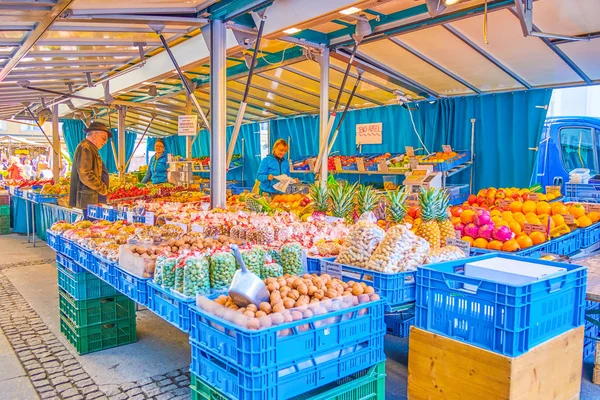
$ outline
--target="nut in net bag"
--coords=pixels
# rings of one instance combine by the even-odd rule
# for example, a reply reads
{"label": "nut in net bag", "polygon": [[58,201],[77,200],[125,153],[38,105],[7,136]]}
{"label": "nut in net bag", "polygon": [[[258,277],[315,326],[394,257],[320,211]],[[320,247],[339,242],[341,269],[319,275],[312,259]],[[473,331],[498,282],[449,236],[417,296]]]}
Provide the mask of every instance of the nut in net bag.
{"label": "nut in net bag", "polygon": [[173,290],[183,294],[183,286],[185,267],[185,262],[187,255],[178,257],[175,269],[175,274]]}
{"label": "nut in net bag", "polygon": [[265,258],[266,252],[262,247],[258,246],[254,246],[249,250],[245,250],[241,252],[243,261],[245,262],[247,268],[253,273],[260,277],[262,268],[265,262]]}
{"label": "nut in net bag", "polygon": [[208,257],[204,255],[196,255],[188,257],[185,261],[185,267],[183,285],[183,294],[187,296],[195,296],[198,294],[204,294],[209,292],[210,288],[210,274],[209,276],[210,265]]}
{"label": "nut in net bag", "polygon": [[417,237],[417,241],[409,255],[405,260],[401,266],[400,271],[416,271],[417,267],[426,263],[427,258],[430,251],[430,246],[428,241],[421,237]]}
{"label": "nut in net bag", "polygon": [[337,258],[335,262],[361,268],[365,268],[371,256],[383,238],[385,233],[380,227],[373,223],[365,220],[359,220],[350,230]]}
{"label": "nut in net bag", "polygon": [[162,285],[163,281],[162,272],[163,267],[167,259],[167,257],[162,255],[157,257],[155,265],[155,270],[153,280],[154,283],[158,285]]}
{"label": "nut in net bag", "polygon": [[297,275],[302,275],[305,270],[304,265],[305,257],[302,246],[298,243],[285,244],[287,245],[282,246],[281,253],[281,263],[283,270],[284,274]]}
{"label": "nut in net bag", "polygon": [[404,263],[411,257],[418,240],[417,236],[404,225],[396,225],[389,229],[366,264],[366,268],[372,270],[387,273],[394,273],[402,271],[404,267]]}
{"label": "nut in net bag", "polygon": [[175,284],[175,267],[177,263],[177,259],[173,257],[168,257],[164,262],[161,269],[162,275],[162,286],[165,288],[172,288]]}
{"label": "nut in net bag", "polygon": [[211,256],[210,265],[210,278],[211,288],[216,289],[221,289],[228,288],[230,285],[237,268],[235,258],[230,252],[216,252]]}

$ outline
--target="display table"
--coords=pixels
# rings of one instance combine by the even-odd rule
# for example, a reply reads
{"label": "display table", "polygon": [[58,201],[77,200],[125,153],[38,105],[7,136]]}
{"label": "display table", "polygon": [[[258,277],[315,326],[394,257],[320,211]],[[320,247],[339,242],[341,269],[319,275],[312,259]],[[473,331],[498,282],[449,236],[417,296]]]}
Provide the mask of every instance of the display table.
{"label": "display table", "polygon": [[32,230],[32,226],[31,209],[29,202],[24,198],[16,196],[11,196],[11,215],[12,229],[13,233],[25,234],[29,234]]}

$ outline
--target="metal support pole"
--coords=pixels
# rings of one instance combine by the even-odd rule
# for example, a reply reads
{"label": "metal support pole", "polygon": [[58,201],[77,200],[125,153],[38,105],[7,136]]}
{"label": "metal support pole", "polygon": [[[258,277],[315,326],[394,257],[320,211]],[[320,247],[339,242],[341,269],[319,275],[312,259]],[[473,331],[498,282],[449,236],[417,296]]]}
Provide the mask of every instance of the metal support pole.
{"label": "metal support pole", "polygon": [[476,120],[477,119],[473,118],[470,120],[471,124],[471,159],[470,176],[470,180],[469,184],[470,186],[470,192],[471,194],[473,190],[473,186],[474,164],[474,157],[475,157],[474,153],[475,145],[474,147],[475,141],[475,126]]}
{"label": "metal support pole", "polygon": [[[320,70],[320,144],[319,148],[327,148],[328,132],[327,132],[329,113],[329,47],[323,48],[321,56],[319,60]],[[320,181],[322,186],[325,187],[327,183],[328,171],[328,153],[322,155],[320,169]]]}
{"label": "metal support pole", "polygon": [[212,114],[211,122],[210,183],[211,187],[210,194],[212,208],[224,207],[226,203],[226,173],[227,169],[226,160],[227,145],[226,140],[227,109],[226,98],[227,89],[226,84],[226,26],[223,20],[219,20],[215,19],[210,22],[211,33],[210,60],[210,107]]}
{"label": "metal support pole", "polygon": [[124,178],[125,170],[126,157],[125,134],[125,119],[126,115],[127,107],[123,106],[119,106],[118,111],[118,158],[117,162],[119,174],[119,178],[122,180]]}
{"label": "metal support pole", "polygon": [[52,168],[54,183],[57,184],[60,179],[60,170],[62,169],[60,148],[61,148],[59,132],[59,109],[58,105],[54,105],[52,111],[52,134],[53,142],[52,144],[54,152],[53,153],[53,159]]}
{"label": "metal support pole", "polygon": [[[192,136],[186,136],[186,160],[191,160],[192,158],[192,148],[194,137]],[[192,101],[191,99],[192,95],[188,94],[187,97],[185,114],[187,115],[191,115],[192,113]],[[198,131],[196,135],[197,137],[198,133]]]}

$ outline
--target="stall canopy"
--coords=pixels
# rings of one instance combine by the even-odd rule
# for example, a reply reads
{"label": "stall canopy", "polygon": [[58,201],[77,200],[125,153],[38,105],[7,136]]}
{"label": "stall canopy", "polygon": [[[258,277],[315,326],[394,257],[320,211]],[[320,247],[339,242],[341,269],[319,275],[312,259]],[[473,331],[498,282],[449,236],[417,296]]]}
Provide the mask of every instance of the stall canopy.
{"label": "stall canopy", "polygon": [[24,145],[26,146],[37,147],[46,147],[50,145],[46,144],[42,144],[23,138],[21,138],[9,135],[5,135],[0,137],[0,144]]}
{"label": "stall canopy", "polygon": [[[398,90],[413,100],[433,100],[451,97],[600,83],[600,9],[597,0],[538,0],[533,3],[530,35],[524,36],[526,21],[518,12],[522,0],[465,0],[438,13],[431,12],[424,0],[273,0],[172,1],[104,0],[23,0],[0,4],[0,118],[28,118],[26,104],[35,112],[59,101],[61,117],[89,120],[94,118],[116,126],[116,105],[128,105],[126,123],[129,130],[142,133],[156,113],[149,131],[151,135],[164,136],[177,133],[177,116],[185,113],[186,94],[179,78],[155,31],[157,23],[185,74],[197,85],[194,94],[207,114],[209,103],[209,52],[206,42],[207,18],[225,19],[229,26],[227,39],[228,55],[228,122],[233,125],[244,90],[248,74],[247,56],[251,54],[260,16],[252,11],[265,11],[266,22],[244,122],[249,123],[270,119],[319,113],[319,77],[318,52],[323,45],[331,48],[329,104],[333,107],[353,45],[352,35],[359,20],[368,19],[371,30],[357,49],[354,65],[365,72],[351,105],[352,109],[396,104]],[[342,104],[347,101],[359,70],[353,68],[344,88]],[[59,95],[70,93],[80,96],[72,99]],[[555,34],[545,37],[540,32]]]}

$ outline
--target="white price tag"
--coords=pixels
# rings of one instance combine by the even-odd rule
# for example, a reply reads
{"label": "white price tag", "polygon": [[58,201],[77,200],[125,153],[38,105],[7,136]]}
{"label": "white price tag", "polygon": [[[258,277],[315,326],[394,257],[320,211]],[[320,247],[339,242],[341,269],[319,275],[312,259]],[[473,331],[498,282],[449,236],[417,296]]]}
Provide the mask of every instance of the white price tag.
{"label": "white price tag", "polygon": [[446,245],[456,246],[457,247],[463,251],[467,257],[470,253],[470,244],[467,242],[459,239],[451,238],[446,238]]}
{"label": "white price tag", "polygon": [[200,233],[204,233],[205,229],[205,227],[201,225],[196,224],[192,224],[191,227],[191,231],[194,232]]}
{"label": "white price tag", "polygon": [[188,225],[183,223],[172,221],[167,221],[166,224],[170,225],[174,225],[180,227],[183,231],[185,233],[189,232],[188,231]]}
{"label": "white price tag", "polygon": [[414,152],[414,148],[411,146],[405,146],[405,152],[407,156],[412,157],[415,155]]}
{"label": "white price tag", "polygon": [[342,278],[342,265],[337,263],[326,261],[322,261],[322,273],[324,269],[324,272],[328,274],[333,278],[343,279]]}
{"label": "white price tag", "polygon": [[360,157],[358,157],[356,161],[357,165],[357,168],[359,172],[364,172],[365,170],[364,158]]}
{"label": "white price tag", "polygon": [[152,212],[146,212],[145,215],[145,224],[153,226],[155,222],[154,213]]}
{"label": "white price tag", "polygon": [[133,217],[134,215],[132,211],[128,211],[126,214],[126,218],[127,222],[132,223],[134,222],[134,218]]}

